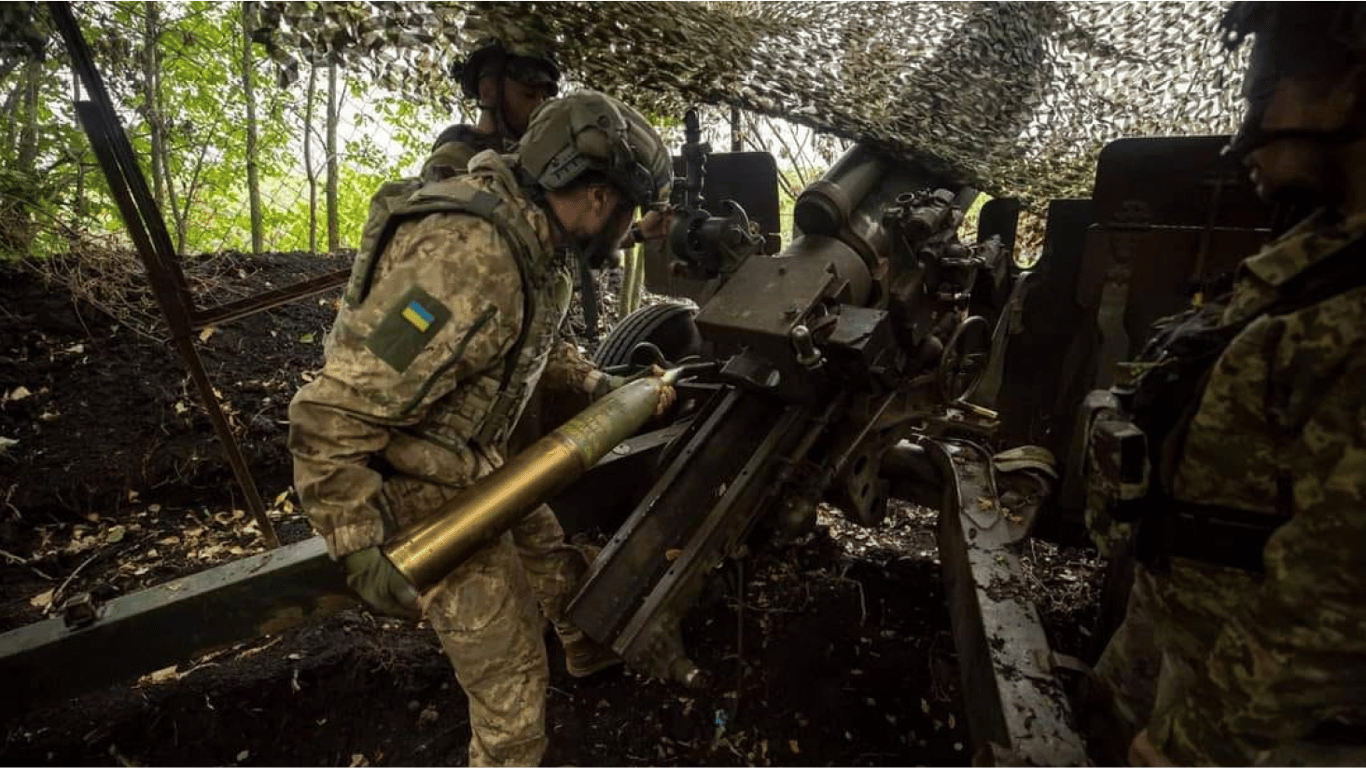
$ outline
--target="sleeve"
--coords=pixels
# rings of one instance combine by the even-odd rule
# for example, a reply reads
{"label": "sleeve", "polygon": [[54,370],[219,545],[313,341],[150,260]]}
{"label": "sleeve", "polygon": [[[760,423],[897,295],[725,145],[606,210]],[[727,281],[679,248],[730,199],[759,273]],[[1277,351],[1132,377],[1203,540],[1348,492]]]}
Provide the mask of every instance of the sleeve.
{"label": "sleeve", "polygon": [[491,224],[475,218],[453,214],[435,214],[401,226],[387,250],[371,292],[361,304],[342,308],[328,340],[324,367],[317,379],[301,388],[290,405],[289,447],[294,459],[295,485],[306,513],[335,558],[382,542],[386,535],[380,476],[370,462],[387,448],[391,429],[420,422],[430,407],[474,373],[498,364],[514,343],[523,316],[520,277],[512,257]]}
{"label": "sleeve", "polygon": [[552,348],[541,380],[546,388],[553,391],[592,393],[601,373],[594,364],[581,353],[576,345],[562,338]]}
{"label": "sleeve", "polygon": [[1294,516],[1274,533],[1265,550],[1266,578],[1246,611],[1225,625],[1206,660],[1205,674],[1195,676],[1180,704],[1149,725],[1155,745],[1178,764],[1250,764],[1261,751],[1306,737],[1323,719],[1361,708],[1366,699],[1366,399],[1359,393],[1362,370],[1341,377],[1324,397],[1290,451]]}

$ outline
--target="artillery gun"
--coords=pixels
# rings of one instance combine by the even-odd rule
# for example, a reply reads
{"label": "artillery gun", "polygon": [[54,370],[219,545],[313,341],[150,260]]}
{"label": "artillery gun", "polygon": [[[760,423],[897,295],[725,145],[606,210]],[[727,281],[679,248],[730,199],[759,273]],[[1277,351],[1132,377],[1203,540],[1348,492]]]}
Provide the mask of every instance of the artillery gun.
{"label": "artillery gun", "polygon": [[[569,609],[574,622],[641,671],[688,686],[706,686],[710,675],[690,658],[680,623],[718,566],[743,559],[751,548],[799,536],[813,526],[818,503],[829,503],[858,525],[877,526],[893,497],[939,509],[938,540],[973,743],[979,763],[1085,764],[1086,752],[1054,671],[1060,666],[1025,590],[1018,548],[1030,535],[1068,536],[1079,520],[1084,444],[1074,437],[1085,392],[1109,383],[1110,364],[1132,354],[1150,320],[1179,308],[1201,287],[1268,236],[1267,215],[1236,171],[1219,164],[1220,137],[1119,141],[1102,152],[1093,200],[1050,202],[1041,263],[1031,270],[1014,261],[1019,202],[995,199],[984,206],[975,242],[960,242],[958,223],[976,192],[869,146],[855,146],[797,200],[795,238],[777,249],[776,171],[772,158],[752,153],[708,156],[693,118],[683,159],[683,210],[665,247],[647,253],[647,283],[660,292],[694,297],[699,308],[646,308],[650,323],[625,319],[603,343],[598,363],[611,367],[660,364],[677,370],[680,405],[672,421],[621,442],[573,484],[543,483],[568,530],[594,525],[614,532]],[[73,600],[59,617],[0,635],[0,671],[12,685],[11,702],[32,701],[130,677],[251,636],[279,630],[350,604],[337,570],[316,538],[104,603]],[[1123,605],[1111,601],[1096,638]],[[1113,593],[1127,594],[1118,570]]]}

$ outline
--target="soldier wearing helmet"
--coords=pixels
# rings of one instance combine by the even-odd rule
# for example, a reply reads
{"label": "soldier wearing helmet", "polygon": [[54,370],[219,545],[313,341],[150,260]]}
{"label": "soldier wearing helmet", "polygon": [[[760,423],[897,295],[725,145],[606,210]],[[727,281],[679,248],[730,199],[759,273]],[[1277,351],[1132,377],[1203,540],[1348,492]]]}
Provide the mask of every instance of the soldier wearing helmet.
{"label": "soldier wearing helmet", "polygon": [[[395,531],[427,515],[506,460],[508,435],[539,380],[555,380],[564,388],[599,389],[601,374],[576,368],[557,358],[557,330],[566,314],[572,287],[570,267],[579,251],[596,254],[623,236],[633,210],[665,199],[671,179],[667,149],[635,110],[598,92],[584,91],[547,104],[535,113],[523,142],[509,155],[486,151],[475,156],[463,176],[427,183],[388,216],[371,260],[357,260],[343,306],[325,343],[325,364],[319,376],[299,390],[291,404],[289,445],[303,508],[335,557],[342,560],[350,586],[374,608],[401,616],[417,615],[418,598],[378,548]],[[464,563],[422,599],[423,614],[436,630],[470,702],[470,765],[535,765],[546,749],[545,706],[548,672],[538,601],[563,641],[571,674],[582,677],[617,661],[563,618],[564,607],[589,565],[590,553],[567,544],[552,511],[543,506]],[[669,389],[659,403],[661,414],[674,399]]]}
{"label": "soldier wearing helmet", "polygon": [[[1366,104],[1366,10],[1354,3],[1234,3],[1223,24],[1231,49],[1251,35],[1253,46],[1244,84],[1246,118],[1227,150],[1242,158],[1261,196],[1314,212],[1239,266],[1232,295],[1171,322],[1150,347],[1159,351],[1136,385],[1132,413],[1153,448],[1148,496],[1136,518],[1138,565],[1124,623],[1111,639],[1096,669],[1129,736],[1129,760],[1135,764],[1366,765],[1366,388]],[[1185,400],[1166,400],[1166,429],[1153,404],[1184,387]]]}
{"label": "soldier wearing helmet", "polygon": [[528,43],[508,43],[493,39],[484,39],[467,59],[452,66],[452,75],[460,82],[463,95],[477,102],[480,111],[477,125],[458,124],[448,127],[437,138],[422,171],[423,178],[429,180],[449,177],[463,172],[470,158],[479,151],[491,149],[501,152],[509,151],[526,130],[532,111],[559,92],[560,67],[550,52]]}

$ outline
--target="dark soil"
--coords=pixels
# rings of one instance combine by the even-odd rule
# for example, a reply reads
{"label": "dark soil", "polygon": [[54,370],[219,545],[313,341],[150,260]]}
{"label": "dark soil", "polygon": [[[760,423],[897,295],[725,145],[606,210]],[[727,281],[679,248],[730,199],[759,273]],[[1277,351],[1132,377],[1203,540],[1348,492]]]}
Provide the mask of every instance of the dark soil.
{"label": "dark soil", "polygon": [[[717,577],[724,587],[689,617],[683,635],[694,658],[717,678],[713,690],[700,694],[617,670],[583,681],[567,677],[557,644],[552,639],[548,764],[966,765],[970,754],[930,512],[897,505],[880,528],[867,531],[824,512],[818,531],[787,547],[759,553],[745,561],[741,600],[737,565]],[[18,441],[0,452],[0,630],[38,620],[65,597],[85,590],[115,596],[262,549],[195,392],[171,346],[147,338],[27,272],[0,272],[0,437]],[[8,764],[464,764],[469,734],[465,700],[431,630],[353,610],[269,639],[252,641],[144,679],[24,712],[4,728],[0,762]],[[289,463],[284,444],[286,404],[305,376],[321,363],[321,341],[334,315],[335,293],[300,301],[219,329],[198,345],[283,540],[310,535],[289,491]],[[1059,650],[1076,653],[1083,645],[1096,583],[1094,559],[1040,543],[1028,556],[1041,609]],[[282,254],[203,265],[229,296],[280,285],[337,268],[340,262]]]}

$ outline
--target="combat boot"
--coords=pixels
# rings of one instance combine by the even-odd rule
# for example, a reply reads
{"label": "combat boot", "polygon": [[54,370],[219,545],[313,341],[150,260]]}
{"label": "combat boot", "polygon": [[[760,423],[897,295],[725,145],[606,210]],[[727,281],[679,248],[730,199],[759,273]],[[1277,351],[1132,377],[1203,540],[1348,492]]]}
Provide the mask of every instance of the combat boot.
{"label": "combat boot", "polygon": [[622,659],[607,648],[599,644],[576,627],[556,626],[566,658],[566,668],[569,675],[576,678],[585,678],[622,663]]}

